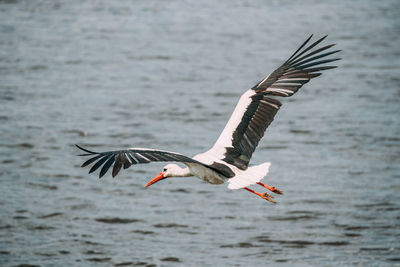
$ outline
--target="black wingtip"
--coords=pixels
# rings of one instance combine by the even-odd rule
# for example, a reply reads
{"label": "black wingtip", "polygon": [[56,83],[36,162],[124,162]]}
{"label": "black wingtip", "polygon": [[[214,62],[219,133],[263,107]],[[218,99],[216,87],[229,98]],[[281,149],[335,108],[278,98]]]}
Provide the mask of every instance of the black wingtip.
{"label": "black wingtip", "polygon": [[[100,153],[88,150],[76,144],[74,145],[81,150],[86,152],[90,154],[100,154]],[[81,154],[78,156],[85,156],[88,154]]]}
{"label": "black wingtip", "polygon": [[100,154],[98,155],[93,157],[93,155],[94,154],[83,154],[80,156],[84,155],[82,156],[92,156],[92,158],[89,159],[82,164],[81,167],[85,167],[90,164],[101,158],[103,156]]}
{"label": "black wingtip", "polygon": [[289,57],[286,62],[288,62],[294,57],[295,57],[298,52],[308,43],[313,36],[313,34],[311,34],[303,44]]}
{"label": "black wingtip", "polygon": [[320,43],[328,37],[328,35],[326,35],[320,38],[320,39],[316,41],[317,44]]}

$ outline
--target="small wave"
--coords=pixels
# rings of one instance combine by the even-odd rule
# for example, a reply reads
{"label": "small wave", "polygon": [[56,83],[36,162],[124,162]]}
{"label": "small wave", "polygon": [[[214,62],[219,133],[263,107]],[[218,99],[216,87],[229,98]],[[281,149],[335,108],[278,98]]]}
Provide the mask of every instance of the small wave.
{"label": "small wave", "polygon": [[116,266],[146,266],[147,264],[148,263],[142,262],[135,262],[137,263],[131,262],[120,262],[122,263],[117,263],[113,265]]}
{"label": "small wave", "polygon": [[348,245],[351,243],[347,241],[327,241],[329,242],[324,242],[318,243],[319,245],[330,246],[343,246]]}
{"label": "small wave", "polygon": [[34,183],[25,183],[28,185],[33,187],[37,187],[50,190],[57,190],[58,188],[57,186],[51,185],[42,184]]}
{"label": "small wave", "polygon": [[2,163],[3,164],[9,164],[15,162],[15,160],[11,159],[5,159],[7,160],[3,160]]}
{"label": "small wave", "polygon": [[27,229],[32,230],[44,231],[51,230],[55,229],[55,227],[44,225],[38,225],[40,226],[30,227]]}
{"label": "small wave", "polygon": [[24,216],[14,216],[13,219],[20,220],[28,219],[28,217]]}
{"label": "small wave", "polygon": [[47,214],[46,215],[38,216],[39,219],[42,219],[54,217],[58,216],[63,215],[63,213],[57,212],[53,213]]}
{"label": "small wave", "polygon": [[316,244],[315,242],[304,240],[278,240],[270,239],[267,237],[262,237],[262,236],[256,238],[258,242],[267,243],[277,243],[283,245],[288,245],[292,247],[302,248],[307,246]]}
{"label": "small wave", "polygon": [[306,215],[302,215],[300,216],[285,216],[273,217],[269,218],[272,220],[279,221],[290,221],[307,220],[311,220],[316,219],[319,217],[317,216]]}
{"label": "small wave", "polygon": [[252,243],[246,242],[241,242],[236,244],[231,244],[221,245],[220,248],[246,248],[257,247],[261,247],[257,245],[253,245]]}
{"label": "small wave", "polygon": [[152,231],[137,230],[133,230],[135,231],[132,231],[132,233],[136,233],[146,235],[151,235],[156,233]]}
{"label": "small wave", "polygon": [[99,222],[111,224],[125,224],[129,223],[144,222],[143,220],[132,218],[134,219],[122,218],[115,217],[111,218],[96,218],[95,220]]}
{"label": "small wave", "polygon": [[90,204],[86,204],[86,203],[84,204],[73,205],[69,208],[72,210],[79,210],[92,207],[92,205]]}
{"label": "small wave", "polygon": [[191,235],[197,235],[198,233],[190,231],[178,231],[178,233],[186,234]]}
{"label": "small wave", "polygon": [[386,248],[384,247],[363,247],[359,249],[361,250],[359,251],[388,251],[391,249],[387,247]]}
{"label": "small wave", "polygon": [[155,227],[158,228],[186,228],[189,226],[185,225],[178,224],[172,223],[161,223],[159,224],[152,225]]}
{"label": "small wave", "polygon": [[78,136],[83,137],[87,135],[87,133],[83,131],[74,129],[70,129],[72,130],[62,130],[61,132],[69,134],[72,134]]}
{"label": "small wave", "polygon": [[111,258],[107,257],[103,258],[90,258],[86,259],[86,261],[97,262],[107,262],[111,260]]}
{"label": "small wave", "polygon": [[37,252],[33,254],[44,257],[53,257],[58,255],[54,253],[42,252]]}
{"label": "small wave", "polygon": [[290,130],[291,133],[298,134],[311,134],[312,132],[308,130],[299,130],[294,129]]}
{"label": "small wave", "polygon": [[352,231],[356,231],[365,230],[371,228],[368,226],[349,226],[345,227],[345,230]]}
{"label": "small wave", "polygon": [[88,250],[82,253],[85,253],[83,254],[92,255],[102,255],[105,253],[93,250]]}
{"label": "small wave", "polygon": [[37,71],[42,70],[46,70],[47,68],[47,66],[43,65],[33,65],[29,67],[29,70]]}
{"label": "small wave", "polygon": [[361,234],[355,233],[345,233],[344,235],[348,237],[357,237],[361,236]]}
{"label": "small wave", "polygon": [[268,146],[263,146],[259,149],[264,150],[264,149],[268,150],[276,150],[287,149],[288,147],[289,146],[279,145],[266,145]]}
{"label": "small wave", "polygon": [[180,189],[176,189],[168,190],[172,193],[192,193],[190,191],[185,189],[179,188]]}
{"label": "small wave", "polygon": [[18,265],[14,266],[16,267],[42,267],[40,265],[26,264],[20,264]]}
{"label": "small wave", "polygon": [[21,143],[15,146],[17,146],[23,148],[31,149],[34,148],[34,145],[29,143]]}
{"label": "small wave", "polygon": [[180,262],[182,261],[178,258],[174,257],[168,257],[160,259],[161,261],[174,262]]}
{"label": "small wave", "polygon": [[[88,241],[84,241],[84,244],[87,245],[91,245],[95,246],[104,245],[102,243],[90,241],[86,240]],[[76,241],[81,241],[79,240],[73,240]]]}

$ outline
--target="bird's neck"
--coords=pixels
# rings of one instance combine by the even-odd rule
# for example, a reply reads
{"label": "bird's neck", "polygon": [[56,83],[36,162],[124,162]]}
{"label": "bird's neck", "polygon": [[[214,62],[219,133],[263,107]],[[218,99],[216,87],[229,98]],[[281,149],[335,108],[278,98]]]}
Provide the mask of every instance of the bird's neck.
{"label": "bird's neck", "polygon": [[173,175],[175,177],[185,177],[194,176],[191,173],[189,168],[187,166],[186,168],[182,168],[176,169]]}

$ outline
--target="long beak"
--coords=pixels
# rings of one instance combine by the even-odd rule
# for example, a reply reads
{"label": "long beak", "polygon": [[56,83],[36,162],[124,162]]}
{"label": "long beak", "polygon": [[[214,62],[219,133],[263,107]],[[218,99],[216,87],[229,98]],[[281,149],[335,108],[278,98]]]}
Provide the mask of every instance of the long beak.
{"label": "long beak", "polygon": [[145,185],[144,187],[147,187],[161,180],[167,178],[165,177],[164,176],[162,172],[161,172]]}

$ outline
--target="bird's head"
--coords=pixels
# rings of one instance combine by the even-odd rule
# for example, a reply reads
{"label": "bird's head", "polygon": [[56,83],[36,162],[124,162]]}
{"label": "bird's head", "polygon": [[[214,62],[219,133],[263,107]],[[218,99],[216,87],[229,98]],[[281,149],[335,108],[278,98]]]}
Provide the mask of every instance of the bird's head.
{"label": "bird's head", "polygon": [[159,181],[167,178],[170,177],[176,176],[176,175],[181,169],[178,165],[174,164],[168,164],[162,168],[162,171],[145,185],[145,187],[147,187]]}

